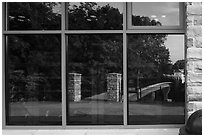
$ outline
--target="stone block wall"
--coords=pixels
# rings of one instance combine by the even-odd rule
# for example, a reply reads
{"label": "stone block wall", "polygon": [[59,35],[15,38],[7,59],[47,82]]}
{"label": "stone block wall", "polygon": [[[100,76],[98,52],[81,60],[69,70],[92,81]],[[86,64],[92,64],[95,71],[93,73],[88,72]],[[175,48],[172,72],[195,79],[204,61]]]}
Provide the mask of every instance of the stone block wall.
{"label": "stone block wall", "polygon": [[68,79],[69,77],[68,89],[68,93],[69,101],[73,101],[76,102],[81,100],[81,74],[77,73],[69,73]]}
{"label": "stone block wall", "polygon": [[108,74],[107,75],[107,98],[108,100],[117,102],[121,101],[122,96],[121,92],[122,93],[121,87],[122,83],[121,84],[122,74],[116,73],[110,73]]}
{"label": "stone block wall", "polygon": [[186,94],[186,103],[187,118],[195,111],[202,108],[202,3],[200,2],[187,2],[186,4],[185,2],[186,10],[186,22],[187,26],[186,31],[186,35],[187,61],[187,78],[186,89],[187,87]]}

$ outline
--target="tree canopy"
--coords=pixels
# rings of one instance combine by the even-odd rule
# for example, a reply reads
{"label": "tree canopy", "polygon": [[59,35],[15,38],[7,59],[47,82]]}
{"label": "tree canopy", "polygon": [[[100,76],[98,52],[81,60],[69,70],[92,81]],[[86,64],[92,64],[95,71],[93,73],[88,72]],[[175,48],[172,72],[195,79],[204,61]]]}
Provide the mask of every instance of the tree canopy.
{"label": "tree canopy", "polygon": [[164,42],[166,39],[166,35],[158,34],[145,35],[147,34],[143,35],[130,35],[128,38],[129,43],[128,44],[128,66],[130,75],[133,76],[138,75],[136,74],[140,73],[140,77],[156,77],[162,74],[163,73],[165,73],[165,69],[168,69],[166,68],[164,69],[165,66],[169,66],[167,65],[170,64],[169,54],[169,50],[164,46]]}
{"label": "tree canopy", "polygon": [[185,60],[177,60],[173,65],[172,69],[176,72],[180,70],[178,69],[183,69],[184,71],[185,67]]}
{"label": "tree canopy", "polygon": [[80,3],[80,5],[69,5],[68,14],[68,24],[69,22],[68,27],[69,29],[78,30],[80,29],[85,30],[90,30],[97,29],[99,30],[104,29],[106,30],[111,29],[109,30],[116,29],[122,29],[122,19],[123,15],[120,13],[118,8],[111,7],[108,3],[107,5],[101,7],[96,4],[98,3],[92,2],[87,2],[83,3]]}
{"label": "tree canopy", "polygon": [[60,11],[53,10],[55,9],[60,5],[59,3],[41,2],[9,2],[8,5],[8,26],[9,30],[54,30],[61,29],[60,24],[61,26],[61,16]]}

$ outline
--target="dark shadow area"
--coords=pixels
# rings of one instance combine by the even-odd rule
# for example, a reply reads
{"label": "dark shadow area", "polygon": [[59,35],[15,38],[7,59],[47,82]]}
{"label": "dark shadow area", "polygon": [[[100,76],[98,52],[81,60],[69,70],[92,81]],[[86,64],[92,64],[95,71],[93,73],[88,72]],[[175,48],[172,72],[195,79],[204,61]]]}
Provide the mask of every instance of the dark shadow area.
{"label": "dark shadow area", "polygon": [[21,125],[31,126],[44,125],[42,126],[51,125],[55,126],[58,125],[62,125],[62,118],[57,116],[51,116],[47,117],[43,116],[27,116],[29,117],[21,116],[12,116],[10,117],[9,118],[7,124],[8,125],[23,126]]}
{"label": "dark shadow area", "polygon": [[67,124],[70,125],[123,125],[122,118],[123,120],[123,116],[121,115],[102,115],[96,114],[98,115],[84,115],[74,116],[70,116],[70,120],[67,121]]}

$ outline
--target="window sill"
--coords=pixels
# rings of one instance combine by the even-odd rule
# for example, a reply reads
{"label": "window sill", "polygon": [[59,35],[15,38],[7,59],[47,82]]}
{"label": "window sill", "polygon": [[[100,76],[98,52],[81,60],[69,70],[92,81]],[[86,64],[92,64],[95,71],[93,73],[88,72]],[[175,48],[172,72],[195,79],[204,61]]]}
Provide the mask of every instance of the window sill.
{"label": "window sill", "polygon": [[5,135],[51,135],[49,134],[56,135],[91,135],[98,134],[117,135],[117,134],[122,135],[178,135],[179,133],[179,128],[152,128],[150,129],[75,129],[55,130],[23,130],[25,129],[19,130],[12,130],[6,129],[8,130],[2,130],[2,134]]}

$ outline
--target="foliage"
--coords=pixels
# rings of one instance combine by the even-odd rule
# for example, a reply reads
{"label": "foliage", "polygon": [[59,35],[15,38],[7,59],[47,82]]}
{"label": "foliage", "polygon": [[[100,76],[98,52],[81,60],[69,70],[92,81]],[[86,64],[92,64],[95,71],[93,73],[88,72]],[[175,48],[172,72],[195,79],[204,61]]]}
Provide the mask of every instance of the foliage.
{"label": "foliage", "polygon": [[128,46],[128,67],[130,76],[137,76],[139,73],[140,77],[157,77],[162,74],[165,73],[166,65],[167,67],[170,63],[169,55],[169,51],[164,45],[164,41],[166,40],[166,36],[161,34],[154,34],[150,35],[130,35],[128,38],[129,43]]}
{"label": "foliage", "polygon": [[[61,89],[60,83],[62,83],[56,79],[59,79],[61,75],[61,70],[60,63],[61,57],[60,53],[61,51],[59,37],[55,36],[31,35],[21,35],[15,36],[11,35],[13,36],[8,36],[8,64],[9,68],[8,73],[9,71],[10,87],[15,86],[11,92],[22,93],[21,96],[29,98],[34,97],[39,99],[40,91],[47,91],[51,90]],[[54,80],[55,84],[50,83],[50,79]],[[15,72],[22,72],[20,73],[13,73]],[[21,83],[20,85],[17,83]]]}
{"label": "foliage", "polygon": [[135,26],[161,26],[162,25],[159,21],[153,20],[152,21],[149,17],[141,16],[134,16],[133,14],[132,19],[132,25]]}
{"label": "foliage", "polygon": [[99,29],[97,30],[106,29],[122,29],[122,15],[119,11],[119,9],[112,7],[111,6],[107,4],[107,5],[101,7],[96,4],[98,3],[90,2],[86,2],[84,3],[80,3],[80,5],[79,6],[75,5],[69,5],[68,14],[69,25],[69,29],[77,30],[79,29],[86,30]]}
{"label": "foliage", "polygon": [[172,68],[175,72],[178,72],[180,68],[181,69],[185,69],[185,60],[177,60],[174,64]]}
{"label": "foliage", "polygon": [[61,15],[59,12],[54,12],[54,8],[58,3],[37,2],[11,2],[7,4],[9,8],[8,12],[9,18],[8,17],[9,25],[9,29],[12,30],[30,30],[28,29],[35,30],[46,30],[50,29],[53,30],[60,29],[60,25]]}

